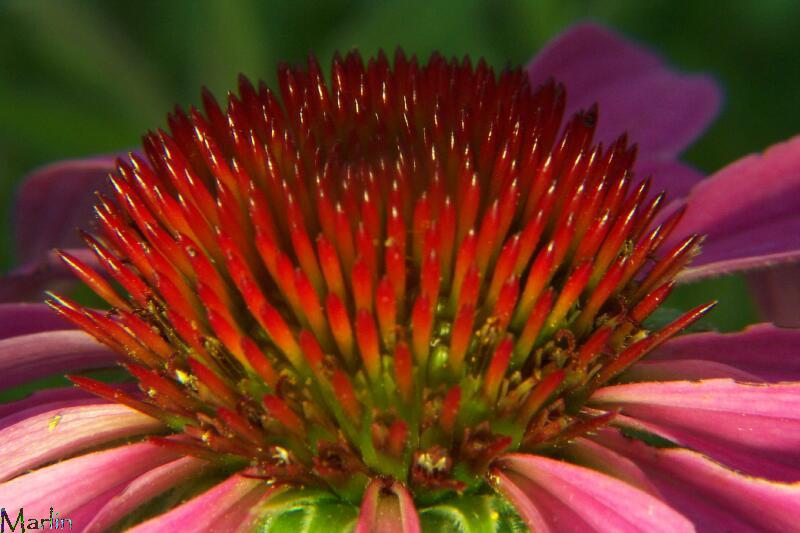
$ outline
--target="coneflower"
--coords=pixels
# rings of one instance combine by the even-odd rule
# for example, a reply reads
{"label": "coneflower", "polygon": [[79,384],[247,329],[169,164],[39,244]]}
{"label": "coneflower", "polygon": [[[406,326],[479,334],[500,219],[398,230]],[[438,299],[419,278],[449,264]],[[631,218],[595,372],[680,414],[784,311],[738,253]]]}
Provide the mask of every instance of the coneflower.
{"label": "coneflower", "polygon": [[[533,87],[525,70],[508,69],[498,74],[485,63],[432,56],[425,64],[398,51],[392,60],[382,53],[365,62],[356,51],[334,58],[328,79],[312,56],[304,67],[280,66],[277,92],[243,78],[223,106],[206,90],[201,110],[176,108],[168,117],[168,129],[146,134],[142,150],[116,162],[108,195],[98,194],[96,232],[81,234],[102,269],[66,250],[59,254],[76,275],[109,305],[99,312],[52,293],[48,304],[119,355],[139,390],[78,375],[69,377],[80,388],[162,423],[134,421],[112,436],[149,435],[142,445],[162,450],[152,478],[140,477],[125,490],[156,495],[171,475],[188,480],[202,463],[206,475],[229,478],[206,494],[232,503],[213,512],[250,514],[249,526],[281,530],[301,519],[293,511],[316,508],[318,527],[356,526],[357,531],[419,531],[422,523],[447,530],[455,513],[464,530],[565,529],[563,506],[577,517],[572,525],[692,529],[692,523],[665,503],[687,506],[660,482],[663,468],[699,461],[686,447],[710,453],[715,447],[665,423],[682,405],[676,395],[701,409],[710,385],[719,397],[735,394],[763,404],[758,416],[776,415],[766,396],[797,402],[797,385],[755,386],[724,381],[682,382],[654,393],[645,382],[610,387],[633,365],[705,314],[714,304],[697,307],[659,328],[647,321],[669,295],[678,276],[699,251],[702,235],[680,235],[685,207],[667,206],[667,196],[634,171],[637,149],[624,134],[605,145],[594,138],[600,113],[596,105],[565,117],[567,90],[555,80]],[[627,374],[692,376],[710,367],[657,366]],[[134,508],[119,495],[118,507],[95,518],[94,528],[108,527]],[[789,494],[776,489],[762,497],[772,506],[784,505]],[[618,498],[636,500],[628,514],[616,508]],[[786,465],[787,452],[781,440],[774,461]],[[737,467],[748,463],[734,453],[723,462]],[[715,367],[712,377],[743,376]],[[752,482],[734,478],[746,494]],[[708,481],[719,475],[707,461]],[[607,477],[563,459],[604,471]],[[770,525],[786,524],[781,514]]]}
{"label": "coneflower", "polygon": [[484,491],[492,482],[491,462],[507,451],[550,454],[562,444],[609,424],[617,413],[584,410],[592,393],[710,309],[705,304],[653,333],[642,324],[669,294],[676,275],[698,251],[699,236],[690,235],[669,250],[661,246],[682,215],[680,210],[654,225],[666,196],[630,174],[637,150],[624,135],[607,147],[592,141],[599,111],[594,107],[564,121],[565,89],[555,81],[533,88],[520,68],[497,74],[483,61],[447,60],[437,54],[422,64],[398,51],[391,63],[383,53],[365,63],[356,51],[333,60],[329,85],[313,56],[305,68],[279,67],[280,94],[240,77],[238,95],[230,94],[224,107],[204,91],[202,111],[176,109],[168,118],[169,128],[146,135],[142,154],[120,161],[111,177],[114,198],[98,197],[98,234],[83,236],[115,284],[66,252],[63,259],[112,309],[100,314],[54,294],[50,302],[56,310],[126,358],[125,366],[146,394],[142,399],[86,377],[71,377],[79,387],[162,420],[176,435],[150,439],[158,444],[263,478],[267,483],[329,490],[344,500],[359,503],[371,479],[409,491],[416,502],[432,502],[454,493]]}

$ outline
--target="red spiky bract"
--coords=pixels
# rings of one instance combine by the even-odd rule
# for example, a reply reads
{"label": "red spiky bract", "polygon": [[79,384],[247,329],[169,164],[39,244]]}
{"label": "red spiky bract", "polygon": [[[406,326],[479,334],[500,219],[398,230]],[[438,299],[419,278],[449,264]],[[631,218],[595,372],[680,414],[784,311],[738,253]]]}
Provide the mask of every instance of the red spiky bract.
{"label": "red spiky bract", "polygon": [[114,310],[104,315],[54,295],[50,303],[58,312],[133,361],[128,367],[147,395],[137,398],[84,378],[72,378],[79,386],[162,419],[185,437],[158,441],[190,455],[232,458],[259,468],[272,482],[324,486],[353,499],[350,472],[395,477],[421,493],[469,486],[452,475],[461,461],[478,485],[494,456],[506,450],[537,451],[609,422],[613,414],[590,418],[573,405],[709,310],[699,307],[652,335],[641,324],[667,296],[675,276],[697,252],[700,238],[691,235],[671,250],[660,250],[682,211],[651,227],[665,199],[631,171],[636,151],[624,135],[605,148],[592,140],[599,114],[596,106],[564,121],[565,88],[552,81],[533,89],[521,69],[496,74],[483,62],[447,60],[436,54],[425,64],[398,51],[392,63],[383,53],[365,63],[356,52],[333,60],[330,86],[312,57],[305,68],[280,67],[278,93],[242,78],[223,107],[205,90],[202,109],[176,110],[168,116],[169,129],[146,134],[142,151],[119,163],[111,178],[113,198],[97,199],[97,235],[82,234],[107,276],[63,252],[66,264]]}

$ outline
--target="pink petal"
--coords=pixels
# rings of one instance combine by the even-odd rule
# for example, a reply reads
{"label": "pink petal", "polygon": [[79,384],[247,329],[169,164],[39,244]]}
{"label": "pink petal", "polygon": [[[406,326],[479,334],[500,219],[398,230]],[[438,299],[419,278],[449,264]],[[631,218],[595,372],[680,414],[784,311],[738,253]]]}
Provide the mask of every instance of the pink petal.
{"label": "pink petal", "polygon": [[797,519],[800,514],[800,484],[777,483],[742,475],[725,468],[696,452],[680,448],[662,449],[654,448],[637,441],[621,437],[616,431],[606,430],[594,439],[636,462],[658,488],[667,502],[693,521],[700,531],[794,531],[797,527]]}
{"label": "pink petal", "polygon": [[91,447],[96,447],[114,440],[160,431],[164,428],[161,423],[148,416],[118,404],[100,404],[58,408],[31,416],[0,431],[0,454],[4,459],[0,467],[0,481],[5,481],[25,471],[60,458],[69,456]]}
{"label": "pink petal", "polygon": [[656,425],[678,435],[679,442],[715,456],[717,450],[737,450],[743,453],[749,452],[753,456],[761,454],[768,460],[789,466],[799,464],[800,458],[800,383],[762,384],[744,384],[724,379],[696,382],[681,381],[675,382],[626,384],[606,387],[595,392],[591,399],[592,404],[621,408],[624,415]]}
{"label": "pink petal", "polygon": [[625,457],[586,438],[578,438],[568,444],[563,451],[563,457],[571,463],[587,467],[618,479],[660,499],[660,494],[657,489],[649,480],[636,463]]}
{"label": "pink petal", "polygon": [[82,243],[76,232],[77,227],[87,227],[92,215],[91,209],[95,202],[94,191],[106,188],[106,177],[113,168],[116,156],[99,156],[91,158],[63,161],[38,169],[25,178],[16,195],[14,225],[16,231],[17,263],[26,263],[43,258],[53,248],[81,247]]}
{"label": "pink petal", "polygon": [[780,326],[800,328],[800,264],[790,264],[778,266],[767,270],[752,272],[747,275],[748,281],[752,289],[763,318]]}
{"label": "pink petal", "polygon": [[748,475],[784,482],[791,482],[800,481],[800,463],[791,460],[787,463],[778,461],[786,459],[777,456],[769,450],[755,450],[746,446],[741,446],[720,440],[713,436],[709,436],[676,427],[666,427],[658,424],[635,419],[622,415],[617,415],[614,423],[621,428],[629,428],[658,436],[686,448],[701,452],[719,463]]}
{"label": "pink petal", "polygon": [[[60,387],[48,389],[38,390],[21,400],[4,403],[0,403],[0,430],[32,416],[55,409],[92,404],[97,405],[110,402],[102,398],[76,387]],[[140,394],[137,383],[115,383],[116,388],[135,396]]]}
{"label": "pink petal", "polygon": [[[120,492],[122,486],[116,486],[102,494],[93,498],[76,509],[69,512],[69,517],[78,530],[84,533],[84,526],[88,525],[102,508]],[[67,530],[70,530],[67,524]]]}
{"label": "pink petal", "polygon": [[268,489],[262,480],[233,475],[226,480],[218,484],[209,490],[164,514],[153,518],[129,530],[130,533],[160,533],[172,531],[236,531],[240,522],[248,516],[248,511]]}
{"label": "pink petal", "polygon": [[419,518],[412,497],[406,488],[400,482],[374,479],[367,488],[363,497],[359,518],[355,531],[359,533],[421,533],[421,528]]}
{"label": "pink petal", "polygon": [[[546,517],[553,522],[553,527],[558,527],[560,517],[558,513],[552,511],[553,504],[558,505],[557,500],[550,505],[545,505],[545,502],[550,503],[553,498],[525,479],[513,474],[507,474],[497,468],[493,468],[490,473],[498,491],[511,503],[530,530],[539,533],[549,533],[553,530]],[[576,526],[580,524],[585,526],[584,522],[576,517],[572,525]]]}
{"label": "pink petal", "polygon": [[121,492],[117,493],[102,506],[96,509],[92,519],[85,529],[86,533],[107,531],[113,525],[133,510],[170,489],[200,474],[207,463],[199,459],[188,457],[184,457],[150,470],[134,480]]}
{"label": "pink petal", "polygon": [[[26,516],[49,516],[49,509],[52,505],[63,517],[67,517],[71,511],[77,509],[117,487],[122,490],[127,483],[149,470],[157,467],[176,458],[174,453],[163,448],[147,443],[127,445],[62,461],[21,476],[0,484],[0,500],[7,509],[15,509],[24,508]],[[82,524],[73,524],[77,530],[81,530]]]}
{"label": "pink petal", "polygon": [[626,415],[658,423],[664,422],[715,434],[721,437],[780,450],[791,449],[800,449],[800,383],[762,384],[744,384],[725,379],[697,382],[680,381],[676,382],[625,384],[605,387],[595,392],[590,399],[593,404],[620,406]]}
{"label": "pink petal", "polygon": [[737,271],[754,269],[800,260],[800,136],[780,144],[774,145],[762,154],[751,155],[729,165],[694,187],[687,199],[687,211],[672,234],[673,243],[690,233],[707,234],[701,253],[691,266],[680,275],[680,281],[690,281]]}
{"label": "pink petal", "polygon": [[13,303],[11,304],[0,304],[0,340],[11,337],[51,330],[57,330],[74,329],[73,325],[62,318],[45,304],[23,303]]}
{"label": "pink petal", "polygon": [[4,376],[0,386],[0,391],[25,382],[58,373],[113,366],[118,359],[117,355],[82,331],[74,330],[57,330],[18,336],[0,340],[0,375]]}
{"label": "pink petal", "polygon": [[533,84],[539,84],[552,77],[565,84],[567,91],[567,111],[569,115],[598,101],[600,114],[598,137],[606,145],[626,130],[632,140],[640,144],[642,159],[673,159],[704,130],[717,113],[720,100],[720,91],[715,82],[706,76],[680,74],[670,69],[657,55],[611,31],[595,24],[579,24],[563,33],[538,54],[528,69]]}
{"label": "pink petal", "polygon": [[[501,458],[495,471],[507,475],[505,479],[498,476],[500,488],[520,511],[517,502],[518,498],[525,498],[534,506],[538,507],[538,515],[528,524],[534,531],[542,527],[539,521],[543,519],[548,530],[563,531],[693,531],[692,523],[656,497],[615,478],[590,469],[542,456],[523,454],[511,454]],[[510,482],[521,490],[506,493],[502,487]]]}
{"label": "pink petal", "polygon": [[647,356],[646,362],[656,362],[694,360],[698,359],[730,366],[766,381],[800,381],[800,358],[797,353],[800,342],[800,330],[778,328],[770,324],[760,324],[751,326],[740,332],[723,334],[715,332],[697,333],[682,336],[672,339]]}
{"label": "pink petal", "polygon": [[4,403],[0,403],[0,430],[32,416],[58,408],[70,407],[91,404],[107,403],[103,399],[75,387],[63,387],[37,391],[22,400]]}

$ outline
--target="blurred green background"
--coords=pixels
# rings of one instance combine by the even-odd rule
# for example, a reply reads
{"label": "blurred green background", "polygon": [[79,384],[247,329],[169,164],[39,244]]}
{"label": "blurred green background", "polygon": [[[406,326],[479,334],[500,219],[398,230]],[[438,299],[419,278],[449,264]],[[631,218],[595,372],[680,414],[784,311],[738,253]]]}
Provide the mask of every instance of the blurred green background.
{"label": "blurred green background", "polygon": [[[713,72],[727,90],[724,113],[705,136],[685,155],[688,161],[709,172],[744,154],[758,150],[800,131],[800,108],[795,100],[800,82],[800,3],[791,0],[711,2],[640,1],[590,2],[559,0],[414,0],[402,2],[373,1],[141,0],[0,0],[0,203],[9,207],[16,184],[29,170],[50,161],[134,147],[143,131],[160,125],[171,105],[196,103],[203,83],[219,94],[234,86],[239,72],[272,82],[277,61],[301,61],[310,50],[326,62],[334,51],[356,47],[369,54],[381,47],[391,50],[398,45],[423,56],[436,49],[446,54],[484,56],[495,66],[524,63],[550,38],[577,20],[598,20],[652,47],[681,70]],[[679,289],[672,305],[684,307],[713,295],[724,303],[714,314],[714,322],[724,329],[737,328],[755,318],[743,281],[737,277]],[[11,266],[10,211],[6,208],[0,224],[0,268]]]}

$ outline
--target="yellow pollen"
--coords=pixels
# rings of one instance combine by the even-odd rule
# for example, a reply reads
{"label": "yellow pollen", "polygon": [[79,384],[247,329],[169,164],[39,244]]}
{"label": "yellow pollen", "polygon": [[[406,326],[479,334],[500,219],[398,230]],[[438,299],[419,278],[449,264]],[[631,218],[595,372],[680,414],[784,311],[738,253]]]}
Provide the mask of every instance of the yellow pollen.
{"label": "yellow pollen", "polygon": [[49,431],[53,431],[59,423],[63,417],[61,416],[63,415],[54,415],[49,422],[48,427]]}

